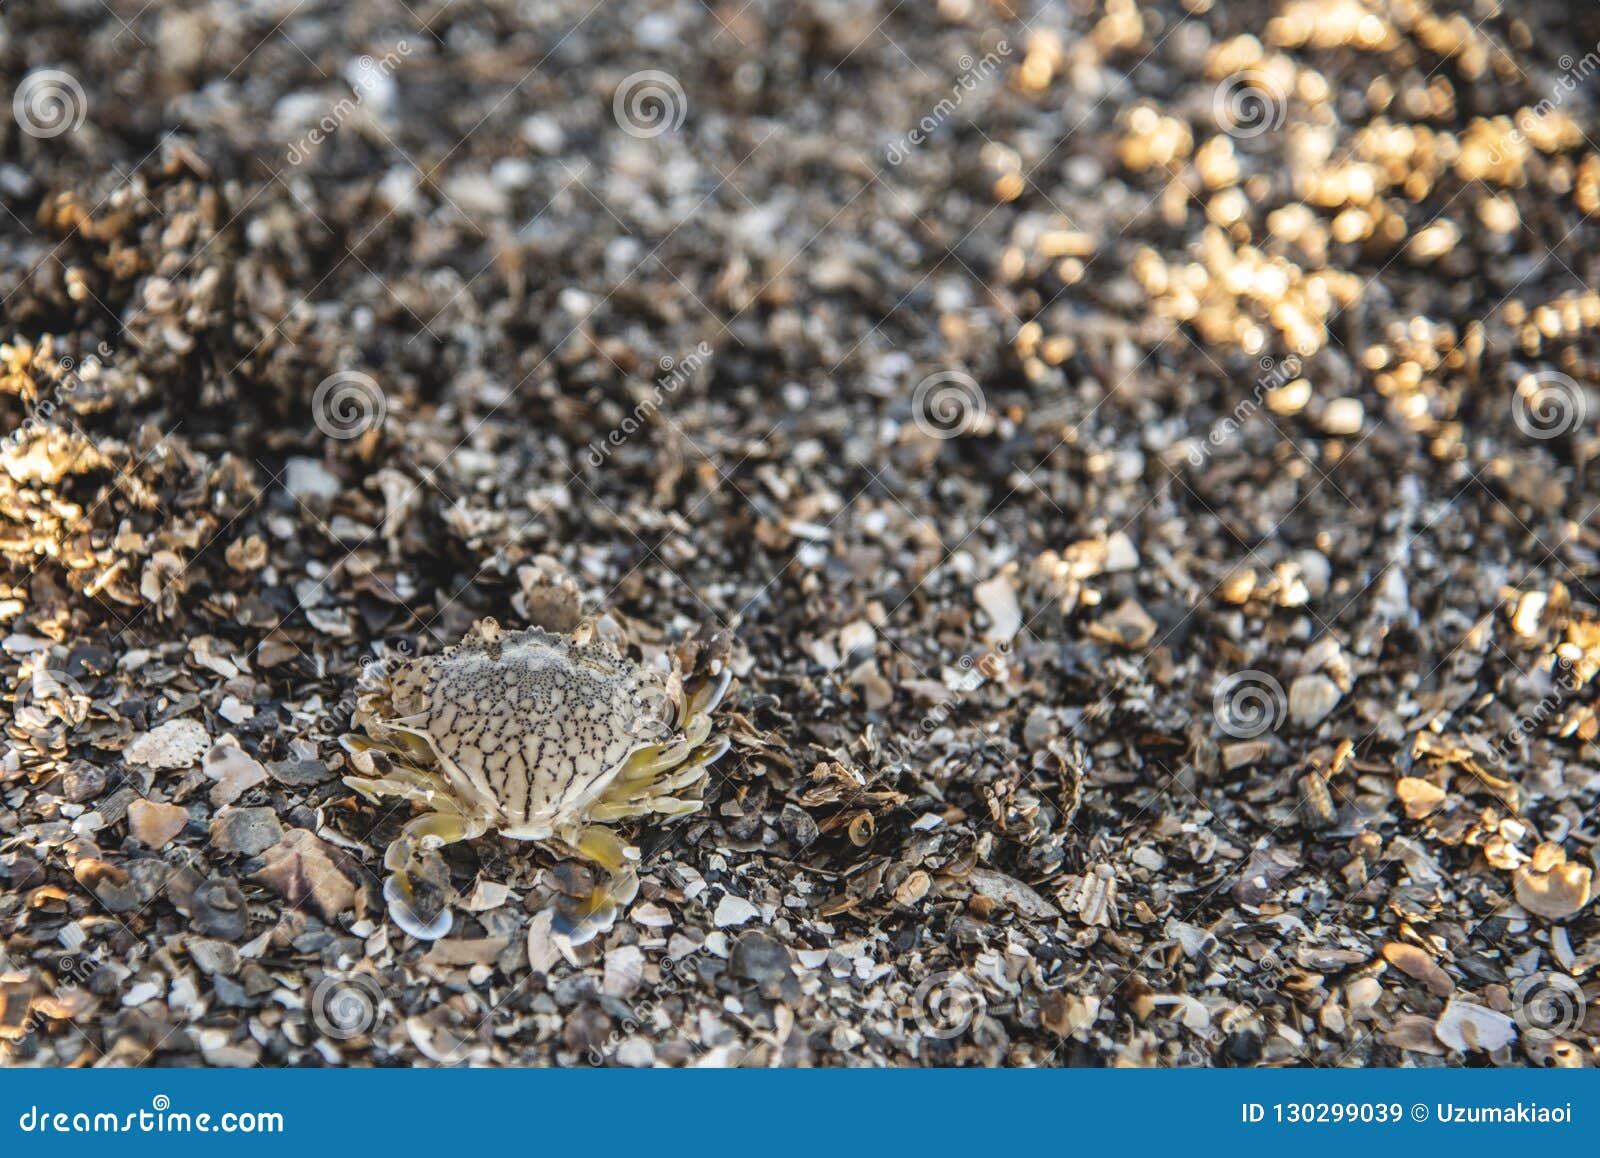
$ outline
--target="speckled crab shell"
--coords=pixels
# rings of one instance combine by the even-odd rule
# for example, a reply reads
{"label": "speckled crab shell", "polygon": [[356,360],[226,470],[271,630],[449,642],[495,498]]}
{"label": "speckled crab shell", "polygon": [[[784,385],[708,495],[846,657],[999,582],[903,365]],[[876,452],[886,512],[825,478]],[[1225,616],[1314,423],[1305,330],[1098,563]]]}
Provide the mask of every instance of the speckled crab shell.
{"label": "speckled crab shell", "polygon": [[558,913],[559,927],[578,944],[605,930],[637,890],[636,853],[605,826],[630,818],[683,815],[700,809],[708,767],[728,749],[727,737],[713,735],[712,714],[728,688],[732,674],[714,648],[701,656],[687,682],[676,658],[669,673],[644,668],[625,658],[585,621],[569,637],[534,628],[505,633],[493,619],[484,619],[459,644],[434,657],[410,660],[379,673],[359,695],[353,731],[343,742],[357,773],[345,782],[370,799],[398,798],[423,806],[387,850],[385,894],[397,923],[416,936],[431,939],[448,933],[452,920],[438,875],[426,872],[425,856],[436,847],[493,831],[510,838],[538,842],[605,868],[609,879],[568,898]]}

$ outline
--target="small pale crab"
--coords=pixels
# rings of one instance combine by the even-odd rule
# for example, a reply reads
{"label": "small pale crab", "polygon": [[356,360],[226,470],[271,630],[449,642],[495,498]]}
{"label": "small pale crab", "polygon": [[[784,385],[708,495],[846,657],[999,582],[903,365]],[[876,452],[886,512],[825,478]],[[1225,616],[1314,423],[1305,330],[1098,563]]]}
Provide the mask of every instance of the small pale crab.
{"label": "small pale crab", "polygon": [[423,807],[387,849],[384,893],[397,924],[422,939],[443,937],[452,923],[442,871],[427,871],[438,847],[495,831],[507,838],[529,841],[604,869],[603,880],[581,871],[557,874],[564,896],[557,905],[552,927],[578,945],[607,930],[638,891],[637,853],[608,826],[635,818],[684,816],[700,809],[709,767],[729,749],[729,738],[714,731],[713,715],[731,684],[726,635],[692,640],[676,650],[666,672],[635,664],[587,619],[566,635],[535,628],[509,632],[487,617],[444,653],[385,666],[359,690],[352,732],[341,740],[357,773],[344,782],[372,801],[393,796]]}

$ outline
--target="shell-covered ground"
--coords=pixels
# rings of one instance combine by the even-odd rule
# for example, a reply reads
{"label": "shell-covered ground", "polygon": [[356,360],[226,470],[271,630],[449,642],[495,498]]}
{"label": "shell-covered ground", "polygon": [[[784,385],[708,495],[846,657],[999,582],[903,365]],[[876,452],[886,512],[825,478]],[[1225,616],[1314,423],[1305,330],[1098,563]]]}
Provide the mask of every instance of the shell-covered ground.
{"label": "shell-covered ground", "polygon": [[[0,547],[0,1058],[13,1065],[1580,1065],[1600,1063],[1600,906],[1591,902],[1596,843],[1600,396],[1600,16],[1582,5],[1411,0],[937,0],[579,0],[575,3],[11,0],[0,19]],[[481,616],[515,626],[609,614],[645,660],[704,627],[736,636],[725,755],[698,815],[622,830],[643,849],[641,894],[605,937],[573,950],[550,931],[557,862],[547,851],[491,835],[444,850],[455,927],[443,941],[417,942],[385,913],[382,856],[408,812],[351,792],[341,745],[367,664],[450,646]]]}

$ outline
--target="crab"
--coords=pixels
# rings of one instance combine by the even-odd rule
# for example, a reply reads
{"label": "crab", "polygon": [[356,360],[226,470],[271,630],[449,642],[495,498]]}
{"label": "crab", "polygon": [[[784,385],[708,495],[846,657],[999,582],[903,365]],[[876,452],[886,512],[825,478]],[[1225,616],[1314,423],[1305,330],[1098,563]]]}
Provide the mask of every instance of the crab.
{"label": "crab", "polygon": [[701,809],[709,767],[729,749],[728,737],[716,734],[713,716],[730,685],[726,636],[680,647],[665,672],[633,663],[587,618],[568,635],[536,628],[508,631],[487,617],[442,654],[382,666],[358,693],[352,732],[341,739],[356,772],[344,782],[371,801],[394,797],[421,807],[386,850],[384,896],[398,925],[423,940],[442,938],[453,923],[437,848],[494,832],[597,867],[602,873],[557,870],[562,896],[551,927],[578,945],[606,931],[637,893],[639,852],[611,827],[641,817],[680,817]]}

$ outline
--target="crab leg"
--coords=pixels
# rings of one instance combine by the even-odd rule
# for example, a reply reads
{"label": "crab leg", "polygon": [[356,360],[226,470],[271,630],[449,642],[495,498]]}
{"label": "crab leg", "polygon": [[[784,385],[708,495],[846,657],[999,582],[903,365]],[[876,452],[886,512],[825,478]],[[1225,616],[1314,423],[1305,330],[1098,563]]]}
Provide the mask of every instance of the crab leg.
{"label": "crab leg", "polygon": [[[441,810],[416,816],[408,822],[386,852],[385,866],[396,871],[402,870],[418,852],[474,838],[487,830],[487,825],[473,823],[458,812]],[[447,805],[446,801],[440,800],[439,805]]]}
{"label": "crab leg", "polygon": [[567,936],[573,945],[580,945],[609,930],[623,907],[637,896],[639,882],[629,847],[610,830],[597,826],[591,826],[580,830],[566,842],[578,855],[606,870],[609,879],[594,884],[586,895],[571,898],[557,907],[553,928]]}

